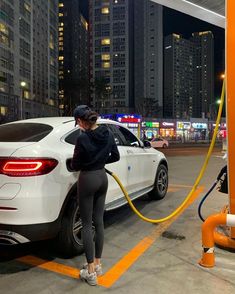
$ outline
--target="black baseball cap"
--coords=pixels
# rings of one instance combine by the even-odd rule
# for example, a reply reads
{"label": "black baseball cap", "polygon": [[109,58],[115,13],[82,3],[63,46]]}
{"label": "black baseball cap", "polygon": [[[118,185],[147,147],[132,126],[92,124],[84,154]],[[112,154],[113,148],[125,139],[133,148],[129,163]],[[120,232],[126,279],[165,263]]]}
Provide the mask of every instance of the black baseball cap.
{"label": "black baseball cap", "polygon": [[74,111],[75,127],[76,125],[77,119],[79,118],[83,118],[87,113],[88,112],[92,111],[91,110],[87,105],[79,105],[81,106],[77,106],[74,110]]}

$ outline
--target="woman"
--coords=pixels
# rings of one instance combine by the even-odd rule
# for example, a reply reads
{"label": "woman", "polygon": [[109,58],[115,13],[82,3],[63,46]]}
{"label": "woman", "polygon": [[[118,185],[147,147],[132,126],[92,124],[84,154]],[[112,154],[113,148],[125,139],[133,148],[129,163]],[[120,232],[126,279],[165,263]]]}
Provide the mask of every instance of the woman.
{"label": "woman", "polygon": [[[82,232],[84,247],[87,263],[80,272],[81,279],[87,281],[88,284],[93,285],[97,285],[97,275],[102,275],[101,258],[103,248],[104,234],[103,216],[105,201],[108,185],[108,179],[104,167],[106,163],[117,162],[120,158],[120,156],[113,136],[106,126],[98,126],[96,123],[98,117],[97,113],[92,111],[87,105],[80,105],[74,111],[75,125],[78,124],[83,131],[78,137],[74,152],[72,163],[73,170],[80,170],[80,173],[78,181],[78,192],[80,212],[83,227]],[[94,245],[92,229],[92,220],[95,227],[95,247]]]}

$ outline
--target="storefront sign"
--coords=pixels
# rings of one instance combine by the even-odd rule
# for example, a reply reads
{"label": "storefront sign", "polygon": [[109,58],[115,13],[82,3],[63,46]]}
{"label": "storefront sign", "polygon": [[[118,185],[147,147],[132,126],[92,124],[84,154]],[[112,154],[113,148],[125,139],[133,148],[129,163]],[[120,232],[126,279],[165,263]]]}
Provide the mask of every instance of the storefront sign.
{"label": "storefront sign", "polygon": [[140,123],[141,121],[141,116],[139,115],[129,115],[121,114],[117,114],[116,118],[118,122],[125,123]]}
{"label": "storefront sign", "polygon": [[173,122],[162,122],[161,125],[162,128],[174,128],[175,127],[175,123]]}
{"label": "storefront sign", "polygon": [[142,125],[142,127],[151,128],[159,128],[159,122],[143,122]]}
{"label": "storefront sign", "polygon": [[[221,123],[220,125],[219,123],[219,128],[225,130],[226,130],[226,123]],[[213,122],[213,128],[217,127],[216,126],[215,122],[214,124]]]}
{"label": "storefront sign", "polygon": [[205,123],[192,123],[192,127],[195,129],[207,129],[207,124]]}
{"label": "storefront sign", "polygon": [[182,130],[187,129],[188,131],[191,127],[191,123],[189,122],[177,122],[177,129],[181,129]]}

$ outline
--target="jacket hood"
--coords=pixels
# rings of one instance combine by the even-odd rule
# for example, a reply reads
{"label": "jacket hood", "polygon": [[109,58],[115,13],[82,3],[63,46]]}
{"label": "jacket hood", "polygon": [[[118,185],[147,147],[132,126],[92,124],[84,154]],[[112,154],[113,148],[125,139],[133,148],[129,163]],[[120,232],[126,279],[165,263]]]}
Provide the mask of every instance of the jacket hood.
{"label": "jacket hood", "polygon": [[105,126],[98,126],[95,130],[91,130],[86,132],[89,137],[97,143],[101,145],[103,145],[107,143],[109,139],[109,131],[107,127]]}

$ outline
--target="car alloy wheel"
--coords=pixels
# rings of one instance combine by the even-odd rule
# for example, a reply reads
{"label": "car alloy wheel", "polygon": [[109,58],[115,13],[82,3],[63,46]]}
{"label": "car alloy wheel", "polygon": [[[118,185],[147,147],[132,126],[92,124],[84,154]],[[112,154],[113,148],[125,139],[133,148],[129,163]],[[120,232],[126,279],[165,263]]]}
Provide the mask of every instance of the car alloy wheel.
{"label": "car alloy wheel", "polygon": [[161,194],[164,194],[166,192],[168,185],[168,178],[167,173],[165,169],[161,169],[158,174],[157,183],[158,189]]}
{"label": "car alloy wheel", "polygon": [[160,164],[157,170],[155,179],[154,186],[153,190],[148,193],[150,198],[155,200],[159,200],[164,198],[167,192],[168,186],[168,172],[167,168],[164,164]]}

